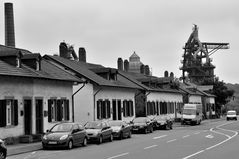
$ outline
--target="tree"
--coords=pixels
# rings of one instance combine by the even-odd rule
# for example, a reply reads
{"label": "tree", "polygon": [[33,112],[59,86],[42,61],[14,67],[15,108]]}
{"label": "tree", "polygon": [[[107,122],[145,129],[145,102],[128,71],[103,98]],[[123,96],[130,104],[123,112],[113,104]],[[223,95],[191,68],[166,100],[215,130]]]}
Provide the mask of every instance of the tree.
{"label": "tree", "polygon": [[215,81],[213,85],[213,90],[210,91],[210,93],[215,95],[216,96],[215,98],[216,110],[215,110],[217,114],[220,114],[222,105],[224,105],[230,101],[231,97],[233,97],[235,91],[233,90],[231,90],[226,87],[224,82],[219,80],[218,76],[216,79],[215,77]]}

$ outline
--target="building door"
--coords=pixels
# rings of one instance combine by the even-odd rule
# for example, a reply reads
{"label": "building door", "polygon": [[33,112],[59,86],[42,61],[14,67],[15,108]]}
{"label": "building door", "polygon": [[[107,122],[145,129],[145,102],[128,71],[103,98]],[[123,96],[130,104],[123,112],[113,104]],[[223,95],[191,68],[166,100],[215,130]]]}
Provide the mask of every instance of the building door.
{"label": "building door", "polygon": [[35,103],[36,107],[35,111],[36,109],[36,134],[42,134],[43,132],[43,99],[36,99]]}
{"label": "building door", "polygon": [[32,117],[31,119],[32,115],[32,100],[30,99],[24,99],[24,125],[25,135],[29,135],[33,132],[31,131],[32,129]]}
{"label": "building door", "polygon": [[118,120],[122,120],[122,113],[121,100],[119,100],[118,99],[117,104],[118,112],[117,110],[118,113]]}
{"label": "building door", "polygon": [[121,100],[116,100],[118,101],[114,100],[113,100],[112,104],[113,102],[113,120],[122,120],[121,109]]}
{"label": "building door", "polygon": [[117,113],[116,104],[116,100],[114,100],[112,101],[113,111],[113,120],[117,120]]}

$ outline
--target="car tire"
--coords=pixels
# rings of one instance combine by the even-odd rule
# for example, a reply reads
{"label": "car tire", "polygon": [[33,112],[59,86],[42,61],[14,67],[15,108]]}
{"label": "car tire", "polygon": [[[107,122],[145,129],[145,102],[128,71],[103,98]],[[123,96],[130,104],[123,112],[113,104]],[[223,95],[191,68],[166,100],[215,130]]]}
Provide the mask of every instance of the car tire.
{"label": "car tire", "polygon": [[123,138],[123,132],[121,132],[119,138],[121,141]]}
{"label": "car tire", "polygon": [[153,127],[150,128],[150,133],[153,133]]}
{"label": "car tire", "polygon": [[144,129],[144,130],[145,135],[146,134],[148,133],[147,128]]}
{"label": "car tire", "polygon": [[131,138],[132,132],[130,130],[129,133],[128,138]]}
{"label": "car tire", "polygon": [[6,154],[5,153],[1,151],[0,154],[0,159],[5,159],[6,158]]}
{"label": "car tire", "polygon": [[111,143],[113,140],[113,135],[111,133],[109,140]]}
{"label": "car tire", "polygon": [[87,146],[87,142],[88,144],[87,139],[88,138],[84,138],[82,145],[83,146]]}
{"label": "car tire", "polygon": [[73,141],[71,140],[69,140],[67,147],[69,150],[73,148]]}
{"label": "car tire", "polygon": [[103,141],[103,137],[101,135],[98,140],[98,144],[101,144]]}
{"label": "car tire", "polygon": [[[43,151],[44,150],[47,150],[47,147],[46,146],[42,146]],[[1,159],[1,158],[0,157],[0,159]]]}

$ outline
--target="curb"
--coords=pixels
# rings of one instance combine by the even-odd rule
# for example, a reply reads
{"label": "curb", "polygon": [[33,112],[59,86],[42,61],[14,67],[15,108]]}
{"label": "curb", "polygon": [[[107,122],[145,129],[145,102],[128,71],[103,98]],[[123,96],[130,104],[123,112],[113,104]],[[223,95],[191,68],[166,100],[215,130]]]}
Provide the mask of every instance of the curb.
{"label": "curb", "polygon": [[38,143],[24,144],[12,145],[7,147],[8,151],[7,149],[7,156],[17,155],[20,154],[29,152],[36,151],[42,149],[42,145],[41,142],[36,142]]}

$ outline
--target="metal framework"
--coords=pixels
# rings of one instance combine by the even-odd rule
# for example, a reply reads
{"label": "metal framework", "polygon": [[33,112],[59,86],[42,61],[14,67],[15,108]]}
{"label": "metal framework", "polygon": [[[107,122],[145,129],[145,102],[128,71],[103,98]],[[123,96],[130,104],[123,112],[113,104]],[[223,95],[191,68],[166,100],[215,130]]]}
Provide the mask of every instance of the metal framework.
{"label": "metal framework", "polygon": [[182,76],[183,82],[189,81],[196,84],[201,84],[203,83],[212,84],[214,81],[215,76],[214,73],[215,66],[211,64],[212,60],[209,56],[210,56],[220,49],[229,49],[229,43],[220,43],[204,42],[200,42],[199,38],[198,37],[198,29],[197,25],[194,25],[193,30],[187,42],[183,48],[184,49],[183,60],[181,61],[183,65],[180,69],[181,71],[182,69]]}

